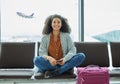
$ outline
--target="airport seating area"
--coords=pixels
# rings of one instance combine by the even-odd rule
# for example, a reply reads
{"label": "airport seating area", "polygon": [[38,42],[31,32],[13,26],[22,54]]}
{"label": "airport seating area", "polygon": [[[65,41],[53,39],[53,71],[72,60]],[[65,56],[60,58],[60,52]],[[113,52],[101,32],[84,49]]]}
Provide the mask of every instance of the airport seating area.
{"label": "airport seating area", "polygon": [[[1,45],[0,62],[0,78],[30,78],[33,73],[34,63],[33,65],[33,60],[34,56],[38,55],[38,51],[40,44],[40,42],[2,42]],[[78,52],[82,52],[85,53],[86,57],[85,61],[79,66],[77,67],[86,67],[88,65],[99,65],[101,67],[108,67],[109,71],[111,77],[120,77],[120,58],[120,42],[112,42],[108,43],[104,42],[74,42],[75,45],[77,50],[77,54]],[[65,74],[60,78],[71,78],[76,77],[72,74]]]}

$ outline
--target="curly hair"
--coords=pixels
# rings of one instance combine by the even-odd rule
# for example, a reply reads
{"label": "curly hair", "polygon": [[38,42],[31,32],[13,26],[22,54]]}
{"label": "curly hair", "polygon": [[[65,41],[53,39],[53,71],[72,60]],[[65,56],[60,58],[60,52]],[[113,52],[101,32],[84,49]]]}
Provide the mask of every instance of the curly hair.
{"label": "curly hair", "polygon": [[59,18],[61,20],[62,24],[62,26],[60,30],[61,32],[70,33],[71,31],[71,29],[68,23],[68,20],[66,18],[56,14],[52,15],[50,15],[50,16],[46,18],[43,29],[42,34],[45,35],[46,35],[52,32],[53,30],[51,26],[53,18],[54,19],[55,18]]}

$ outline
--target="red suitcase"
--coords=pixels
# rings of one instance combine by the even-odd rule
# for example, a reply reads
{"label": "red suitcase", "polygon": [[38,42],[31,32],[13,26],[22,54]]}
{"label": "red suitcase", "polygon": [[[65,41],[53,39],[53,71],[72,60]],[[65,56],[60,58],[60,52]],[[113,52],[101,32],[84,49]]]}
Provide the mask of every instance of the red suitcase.
{"label": "red suitcase", "polygon": [[83,67],[78,67],[77,70],[77,79],[76,84],[109,84],[109,71],[107,67],[100,67],[96,65],[88,65],[87,67],[81,68]]}

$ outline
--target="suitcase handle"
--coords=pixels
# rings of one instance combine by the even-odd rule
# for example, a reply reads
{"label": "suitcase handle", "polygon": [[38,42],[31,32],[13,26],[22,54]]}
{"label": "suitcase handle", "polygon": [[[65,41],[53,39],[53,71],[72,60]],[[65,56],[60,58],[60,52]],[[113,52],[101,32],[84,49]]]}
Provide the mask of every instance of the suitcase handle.
{"label": "suitcase handle", "polygon": [[85,69],[92,68],[96,68],[101,69],[101,67],[97,65],[89,65],[85,67]]}

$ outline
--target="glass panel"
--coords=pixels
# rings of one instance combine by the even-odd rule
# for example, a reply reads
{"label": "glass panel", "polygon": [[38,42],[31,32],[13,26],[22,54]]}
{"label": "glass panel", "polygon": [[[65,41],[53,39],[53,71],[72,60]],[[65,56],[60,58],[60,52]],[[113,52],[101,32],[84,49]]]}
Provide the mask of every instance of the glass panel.
{"label": "glass panel", "polygon": [[85,41],[94,41],[105,42],[116,41],[120,41],[120,3],[119,5],[120,1],[120,0],[84,0],[84,31]]}
{"label": "glass panel", "polygon": [[53,14],[59,14],[67,18],[72,30],[72,31],[71,35],[75,42],[76,41],[78,40],[78,32],[77,34],[78,28],[78,4],[77,0],[1,0],[1,35],[2,41],[40,41],[41,35],[42,35],[42,31],[45,19],[50,15]]}

